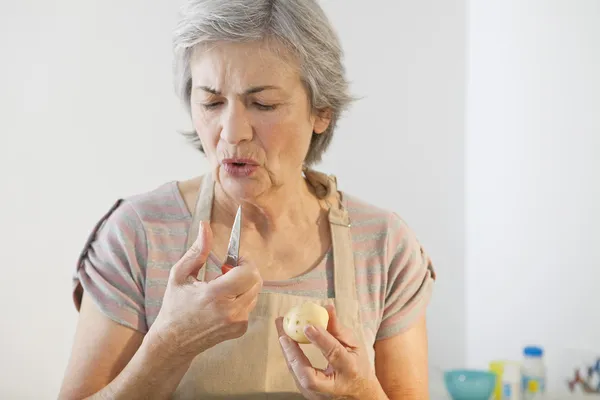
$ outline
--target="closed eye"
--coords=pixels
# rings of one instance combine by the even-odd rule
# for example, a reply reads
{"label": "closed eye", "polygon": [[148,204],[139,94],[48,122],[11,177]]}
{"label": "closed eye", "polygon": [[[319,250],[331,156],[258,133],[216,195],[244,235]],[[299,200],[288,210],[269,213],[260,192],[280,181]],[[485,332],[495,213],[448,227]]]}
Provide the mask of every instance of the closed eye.
{"label": "closed eye", "polygon": [[255,102],[254,104],[258,109],[266,111],[274,110],[277,107],[274,105],[267,105]]}
{"label": "closed eye", "polygon": [[210,103],[202,104],[202,106],[206,109],[213,109],[217,107],[222,104],[224,103],[222,102],[214,102]]}
{"label": "closed eye", "polygon": [[[270,111],[275,109],[277,105],[267,105],[256,102],[255,101],[254,106],[260,110],[265,111]],[[208,110],[217,108],[218,107],[224,103],[220,101],[219,102],[215,102],[202,104],[203,107]]]}

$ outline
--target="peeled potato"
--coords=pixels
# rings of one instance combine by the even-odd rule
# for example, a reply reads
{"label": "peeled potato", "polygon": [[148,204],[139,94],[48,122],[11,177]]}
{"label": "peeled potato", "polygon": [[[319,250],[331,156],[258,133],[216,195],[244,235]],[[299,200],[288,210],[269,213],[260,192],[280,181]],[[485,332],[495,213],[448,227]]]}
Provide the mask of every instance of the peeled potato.
{"label": "peeled potato", "polygon": [[329,319],[329,315],[326,309],[323,307],[314,303],[308,302],[294,307],[289,310],[284,317],[283,322],[283,327],[286,334],[298,343],[307,344],[311,342],[306,337],[304,333],[304,327],[308,325],[320,326],[326,330]]}

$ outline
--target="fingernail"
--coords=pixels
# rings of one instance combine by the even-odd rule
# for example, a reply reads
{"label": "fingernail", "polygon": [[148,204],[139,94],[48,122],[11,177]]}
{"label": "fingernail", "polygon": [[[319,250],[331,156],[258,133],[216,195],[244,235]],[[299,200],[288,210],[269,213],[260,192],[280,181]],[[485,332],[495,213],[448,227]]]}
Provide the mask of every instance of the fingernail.
{"label": "fingernail", "polygon": [[306,335],[306,336],[310,338],[315,336],[317,333],[317,331],[315,327],[311,325],[307,325],[304,330]]}

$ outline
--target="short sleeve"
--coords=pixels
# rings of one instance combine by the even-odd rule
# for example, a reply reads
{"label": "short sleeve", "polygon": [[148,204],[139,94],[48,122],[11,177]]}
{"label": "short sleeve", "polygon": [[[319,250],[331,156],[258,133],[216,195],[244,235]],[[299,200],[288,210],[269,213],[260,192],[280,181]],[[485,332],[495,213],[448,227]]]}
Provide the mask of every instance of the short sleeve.
{"label": "short sleeve", "polygon": [[146,235],[141,221],[133,207],[127,202],[120,199],[96,225],[81,253],[73,279],[73,299],[76,309],[80,308],[83,292],[93,300],[103,313],[116,322],[143,333],[147,332],[144,302],[144,286],[147,251]]}
{"label": "short sleeve", "polygon": [[393,215],[388,234],[387,253],[389,264],[387,275],[382,320],[377,335],[377,340],[391,337],[402,333],[411,328],[413,324],[423,316],[430,301],[436,276],[432,262],[412,231],[403,220],[395,214]]}

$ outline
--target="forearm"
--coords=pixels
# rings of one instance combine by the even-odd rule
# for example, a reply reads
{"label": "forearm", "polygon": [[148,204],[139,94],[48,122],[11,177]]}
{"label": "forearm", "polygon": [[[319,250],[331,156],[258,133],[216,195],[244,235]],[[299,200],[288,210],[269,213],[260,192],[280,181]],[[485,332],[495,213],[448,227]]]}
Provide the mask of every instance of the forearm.
{"label": "forearm", "polygon": [[369,389],[365,391],[363,395],[359,398],[362,400],[390,400],[390,399],[377,379],[374,379],[369,386]]}
{"label": "forearm", "polygon": [[354,386],[349,388],[352,395],[344,397],[344,399],[355,400],[388,400],[393,399],[387,395],[380,382],[376,377],[373,377],[369,379],[364,379],[360,380],[358,379],[354,381]]}
{"label": "forearm", "polygon": [[386,387],[385,390],[380,384],[378,388],[379,389],[372,391],[378,393],[372,397],[370,397],[374,400],[420,400],[429,399],[428,387],[417,386],[409,387]]}
{"label": "forearm", "polygon": [[86,399],[92,400],[111,399],[126,399],[130,400],[143,399],[169,399],[189,367],[192,359],[181,359],[170,355],[165,349],[155,335],[149,332],[144,339],[140,347],[127,365],[122,371],[111,383],[95,394]]}

